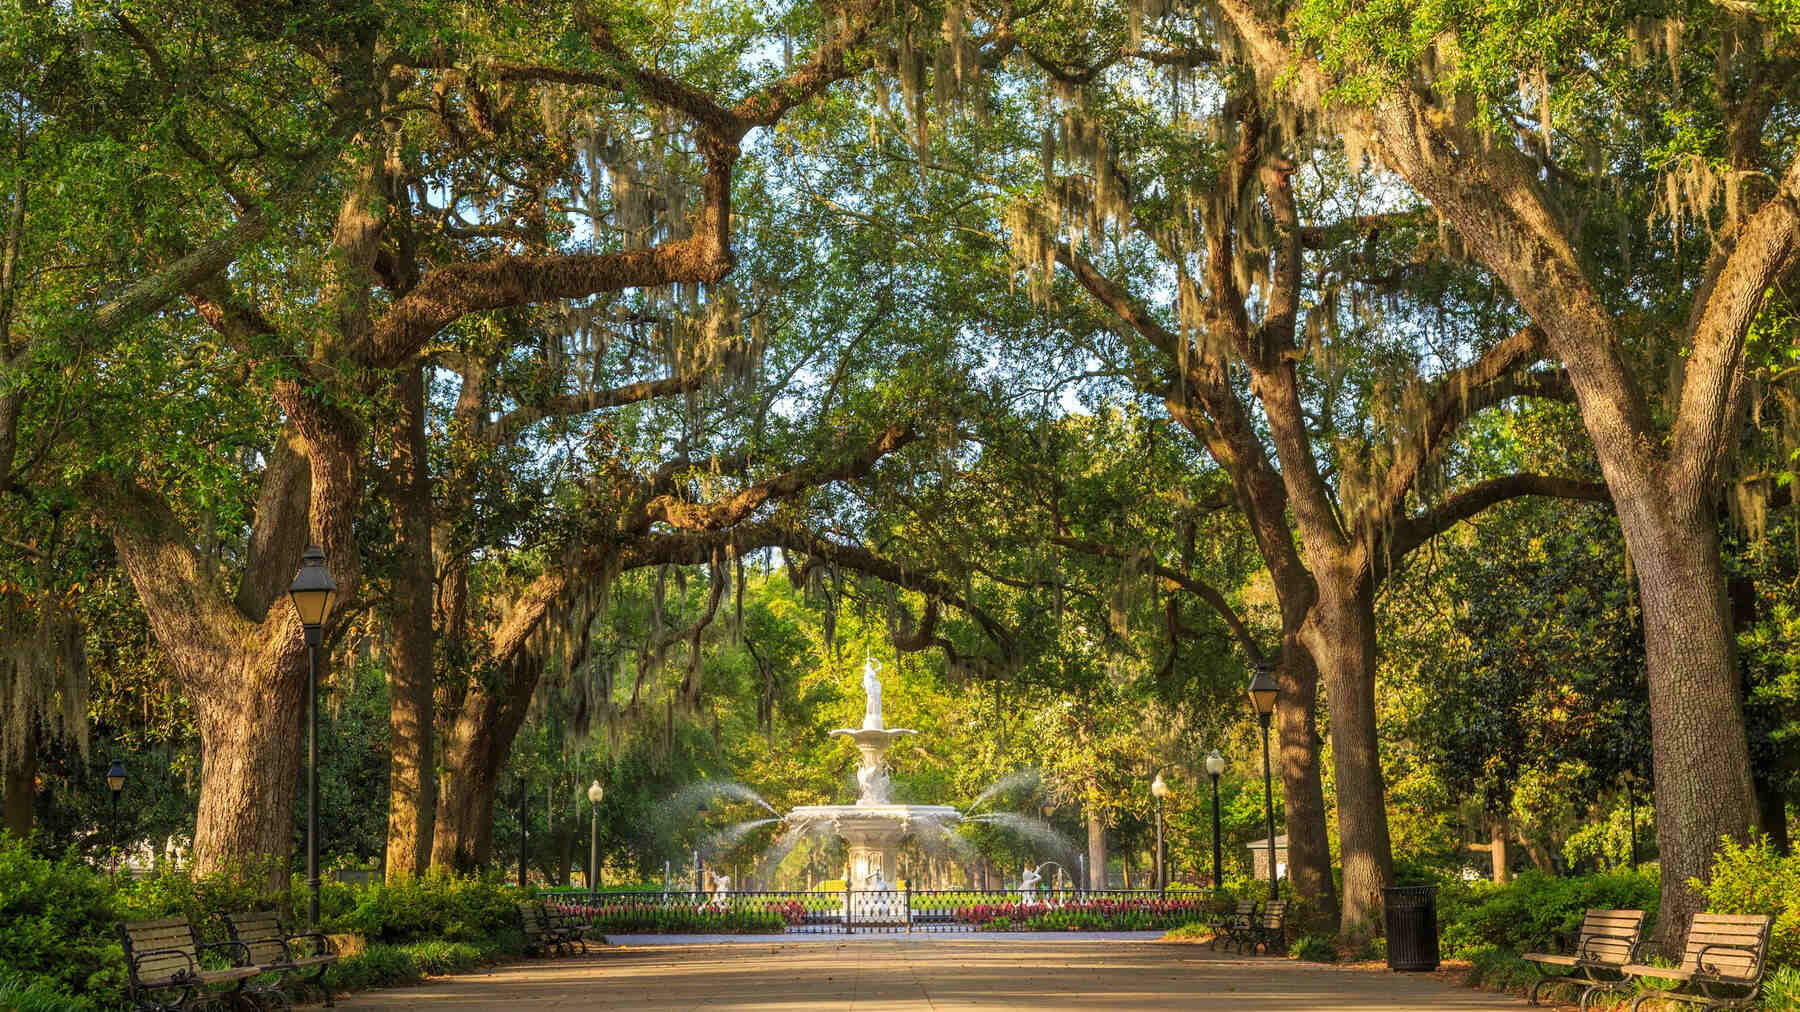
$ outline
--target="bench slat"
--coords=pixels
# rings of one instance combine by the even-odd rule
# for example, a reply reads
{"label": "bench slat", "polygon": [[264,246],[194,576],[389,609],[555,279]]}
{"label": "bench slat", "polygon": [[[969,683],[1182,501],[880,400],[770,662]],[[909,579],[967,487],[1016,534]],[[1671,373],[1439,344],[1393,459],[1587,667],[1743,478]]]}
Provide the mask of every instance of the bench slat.
{"label": "bench slat", "polygon": [[186,939],[191,937],[191,932],[185,923],[179,926],[159,927],[153,929],[131,930],[127,932],[134,943],[141,941],[148,942],[179,938]]}

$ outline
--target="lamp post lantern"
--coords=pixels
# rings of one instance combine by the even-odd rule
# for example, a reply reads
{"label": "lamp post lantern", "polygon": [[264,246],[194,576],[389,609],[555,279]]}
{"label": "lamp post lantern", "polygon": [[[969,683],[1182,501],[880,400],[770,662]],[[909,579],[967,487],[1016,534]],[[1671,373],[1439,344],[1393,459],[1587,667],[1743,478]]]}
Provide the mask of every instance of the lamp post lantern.
{"label": "lamp post lantern", "polygon": [[591,803],[592,819],[588,889],[597,893],[599,886],[599,871],[597,839],[598,807],[604,796],[604,789],[596,778],[587,789],[587,796]]}
{"label": "lamp post lantern", "polygon": [[1159,771],[1153,780],[1150,790],[1157,801],[1156,840],[1156,873],[1158,889],[1166,893],[1167,885],[1165,839],[1165,800],[1171,790]]}
{"label": "lamp post lantern", "polygon": [[113,758],[106,774],[106,780],[110,794],[111,821],[114,840],[113,852],[111,862],[111,875],[116,878],[119,849],[122,841],[118,818],[118,804],[125,781],[125,769],[122,759]]}
{"label": "lamp post lantern", "polygon": [[318,783],[317,728],[318,695],[317,654],[322,642],[322,629],[332,607],[336,586],[326,567],[325,553],[316,545],[308,545],[303,554],[300,568],[288,592],[303,627],[308,656],[309,677],[307,731],[308,798],[307,833],[308,924],[316,929],[319,919],[320,882],[318,868]]}
{"label": "lamp post lantern", "polygon": [[1279,897],[1276,862],[1275,838],[1272,796],[1272,773],[1269,744],[1269,731],[1279,689],[1264,663],[1257,663],[1247,692],[1261,723],[1265,781],[1265,801],[1267,832],[1267,857],[1269,872],[1269,897],[1273,900]]}
{"label": "lamp post lantern", "polygon": [[1215,749],[1206,758],[1205,767],[1212,784],[1212,882],[1214,890],[1222,888],[1221,867],[1221,851],[1219,779],[1226,765],[1225,757]]}

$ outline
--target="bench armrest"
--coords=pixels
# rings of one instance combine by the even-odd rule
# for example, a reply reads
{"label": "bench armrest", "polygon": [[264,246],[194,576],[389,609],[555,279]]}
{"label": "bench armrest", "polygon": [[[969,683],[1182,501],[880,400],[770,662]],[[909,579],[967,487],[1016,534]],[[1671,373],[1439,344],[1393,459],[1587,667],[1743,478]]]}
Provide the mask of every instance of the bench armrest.
{"label": "bench armrest", "polygon": [[312,949],[311,956],[336,955],[328,939],[323,933],[315,932],[309,932],[286,936],[284,940],[291,952],[294,948],[293,942],[304,940],[309,942]]}
{"label": "bench armrest", "polygon": [[179,980],[185,977],[197,978],[197,969],[193,953],[187,949],[174,947],[132,951],[129,968],[131,977],[136,980],[139,976],[138,969],[140,962],[148,958],[174,955],[182,957],[187,962],[187,969],[173,972],[171,979]]}
{"label": "bench armrest", "polygon": [[1611,961],[1601,960],[1591,950],[1592,943],[1602,941],[1624,942],[1628,946],[1625,958],[1619,961],[1620,964],[1638,962],[1639,950],[1642,943],[1640,936],[1597,932],[1584,936],[1579,952],[1575,953],[1580,960],[1591,962],[1605,962],[1611,965]]}
{"label": "bench armrest", "polygon": [[[1696,954],[1695,961],[1700,972],[1710,978],[1721,981],[1750,983],[1760,979],[1764,966],[1764,953],[1760,947],[1722,943],[1708,943]],[[1706,955],[1715,950],[1744,953],[1750,957],[1752,966],[1746,973],[1740,975],[1723,973],[1717,968],[1706,963]]]}
{"label": "bench armrest", "polygon": [[253,965],[247,944],[243,942],[234,940],[227,940],[218,942],[198,943],[195,947],[196,956],[212,949],[228,952],[226,956],[232,966],[241,967]]}

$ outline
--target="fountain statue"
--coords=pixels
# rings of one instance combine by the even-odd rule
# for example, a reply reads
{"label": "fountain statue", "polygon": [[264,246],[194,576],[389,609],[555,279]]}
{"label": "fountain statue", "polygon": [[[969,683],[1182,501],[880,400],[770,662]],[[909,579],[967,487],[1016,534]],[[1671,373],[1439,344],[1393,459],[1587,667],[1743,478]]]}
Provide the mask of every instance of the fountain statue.
{"label": "fountain statue", "polygon": [[865,694],[865,713],[862,728],[866,730],[880,730],[884,728],[882,712],[881,685],[878,675],[881,665],[871,657],[865,660],[862,683]]}
{"label": "fountain statue", "polygon": [[1020,884],[1021,902],[1030,903],[1035,901],[1038,883],[1043,879],[1036,866],[1023,866]]}

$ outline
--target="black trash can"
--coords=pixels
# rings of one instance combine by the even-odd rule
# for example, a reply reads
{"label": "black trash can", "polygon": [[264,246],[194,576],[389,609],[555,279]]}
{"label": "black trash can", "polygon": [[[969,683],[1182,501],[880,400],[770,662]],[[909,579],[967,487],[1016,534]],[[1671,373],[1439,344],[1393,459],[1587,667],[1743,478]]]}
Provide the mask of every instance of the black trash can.
{"label": "black trash can", "polygon": [[1436,970],[1440,962],[1435,893],[1436,886],[1389,887],[1384,890],[1388,969],[1395,971],[1424,972]]}

